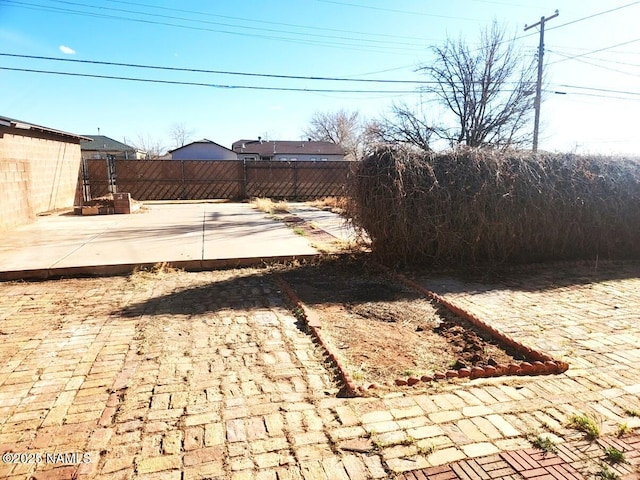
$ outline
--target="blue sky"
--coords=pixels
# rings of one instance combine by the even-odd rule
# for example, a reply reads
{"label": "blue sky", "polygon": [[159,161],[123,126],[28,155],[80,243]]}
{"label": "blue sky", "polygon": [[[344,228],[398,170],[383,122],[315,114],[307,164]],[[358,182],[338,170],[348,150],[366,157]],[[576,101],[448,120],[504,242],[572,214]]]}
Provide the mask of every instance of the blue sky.
{"label": "blue sky", "polygon": [[[640,14],[640,1],[548,0],[433,0],[297,0],[237,1],[145,0],[0,0],[0,53],[193,69],[300,76],[346,77],[360,79],[425,80],[415,69],[430,60],[429,45],[440,44],[448,37],[464,37],[473,44],[481,29],[497,19],[516,40],[524,55],[534,56],[538,43],[537,28],[524,33],[524,24],[531,24],[559,9],[560,15],[547,23],[545,61],[549,90],[567,94],[548,94],[542,109],[541,150],[638,154],[640,147],[637,125],[640,114],[640,34],[636,24]],[[182,123],[193,132],[193,139],[208,138],[228,147],[239,138],[299,139],[314,111],[357,110],[369,119],[385,115],[394,101],[416,105],[422,100],[414,85],[282,79],[133,68],[0,56],[0,67],[237,86],[362,90],[399,90],[405,93],[351,93],[278,91],[163,84],[0,70],[0,114],[78,134],[102,134],[131,143],[140,136],[159,140],[168,148],[173,146],[169,133],[173,124]],[[625,7],[609,13],[599,13],[619,7]]]}

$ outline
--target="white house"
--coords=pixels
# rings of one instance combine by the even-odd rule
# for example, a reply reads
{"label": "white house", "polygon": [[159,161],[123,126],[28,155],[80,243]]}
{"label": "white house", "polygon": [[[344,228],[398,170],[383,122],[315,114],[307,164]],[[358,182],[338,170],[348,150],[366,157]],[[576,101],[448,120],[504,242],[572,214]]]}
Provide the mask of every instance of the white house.
{"label": "white house", "polygon": [[233,151],[208,139],[203,139],[191,143],[170,151],[171,158],[175,160],[237,160],[238,158],[237,154]]}

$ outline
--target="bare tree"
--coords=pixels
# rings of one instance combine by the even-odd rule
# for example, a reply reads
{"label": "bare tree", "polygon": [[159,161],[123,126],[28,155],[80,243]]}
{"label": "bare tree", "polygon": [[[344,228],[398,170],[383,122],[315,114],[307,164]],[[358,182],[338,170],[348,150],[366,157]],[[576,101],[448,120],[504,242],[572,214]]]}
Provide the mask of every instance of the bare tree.
{"label": "bare tree", "polygon": [[358,111],[349,112],[344,110],[340,110],[336,112],[315,112],[311,118],[309,125],[302,133],[313,141],[326,141],[334,143],[342,147],[347,155],[351,155],[355,159],[361,158],[362,152],[362,142],[365,125]]}
{"label": "bare tree", "polygon": [[[530,141],[531,135],[524,128],[530,120],[534,99],[532,95],[536,79],[534,61],[524,61],[513,40],[506,38],[505,31],[494,22],[492,26],[481,33],[479,48],[472,48],[461,39],[455,40],[448,39],[443,46],[431,48],[435,58],[433,62],[418,69],[429,76],[437,83],[424,89],[438,98],[455,120],[455,127],[444,126],[438,130],[439,135],[454,145],[465,145],[473,147],[492,146],[502,148],[521,145]],[[412,125],[412,118],[406,117],[405,121]]]}
{"label": "bare tree", "polygon": [[407,146],[414,147],[426,151],[431,151],[431,139],[436,130],[427,120],[423,112],[418,108],[414,110],[405,104],[394,104],[391,110],[391,115],[369,124],[365,132],[366,144],[375,146],[377,144],[401,144]]}
{"label": "bare tree", "polygon": [[138,134],[137,138],[133,141],[132,146],[141,151],[146,152],[146,159],[158,159],[166,152],[166,148],[163,144],[159,139],[155,138],[148,134],[146,135]]}
{"label": "bare tree", "polygon": [[174,143],[174,148],[178,148],[183,146],[190,141],[195,132],[194,130],[188,129],[184,122],[178,122],[173,124],[170,128],[170,135]]}

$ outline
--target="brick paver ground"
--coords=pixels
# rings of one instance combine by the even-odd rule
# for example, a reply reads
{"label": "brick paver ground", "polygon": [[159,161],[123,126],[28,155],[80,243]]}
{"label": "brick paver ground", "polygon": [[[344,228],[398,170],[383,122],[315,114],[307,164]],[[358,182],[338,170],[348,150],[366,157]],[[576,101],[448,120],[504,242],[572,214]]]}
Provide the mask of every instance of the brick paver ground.
{"label": "brick paver ground", "polygon": [[[43,455],[44,461],[13,456],[23,464],[0,463],[0,478],[192,479],[342,479],[393,478],[527,478],[571,480],[574,473],[586,477],[601,472],[603,453],[623,424],[630,431],[616,444],[630,463],[611,467],[623,476],[637,471],[639,443],[633,431],[640,427],[640,321],[640,280],[637,267],[625,265],[596,279],[577,269],[584,278],[568,278],[555,268],[507,278],[498,285],[463,283],[447,277],[422,278],[420,282],[522,342],[569,361],[572,366],[565,374],[539,377],[507,377],[438,383],[430,393],[413,394],[410,388],[383,398],[337,398],[338,386],[320,351],[298,325],[268,273],[257,270],[139,275],[128,278],[78,279],[31,283],[0,283],[0,451]],[[572,414],[591,413],[604,435],[599,441],[588,441],[567,423]],[[556,443],[557,451],[542,459],[526,438],[540,434]],[[78,451],[78,457],[58,455]],[[81,457],[92,462],[78,464]]]}

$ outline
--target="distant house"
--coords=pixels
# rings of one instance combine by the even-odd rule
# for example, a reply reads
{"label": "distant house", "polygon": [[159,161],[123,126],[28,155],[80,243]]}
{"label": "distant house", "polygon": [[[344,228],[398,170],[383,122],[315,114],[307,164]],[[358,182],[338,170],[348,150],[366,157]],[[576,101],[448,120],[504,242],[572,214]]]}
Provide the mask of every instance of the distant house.
{"label": "distant house", "polygon": [[82,136],[0,116],[0,203],[0,230],[5,230],[28,222],[37,214],[53,210],[73,207],[75,203],[81,159],[80,142],[89,139]]}
{"label": "distant house", "polygon": [[203,139],[183,146],[170,151],[171,158],[175,160],[237,160],[238,158],[235,152],[208,139]]}
{"label": "distant house", "polygon": [[82,159],[106,159],[110,157],[112,159],[124,159],[128,160],[141,159],[145,159],[147,156],[146,152],[136,149],[136,148],[103,135],[83,135],[87,140],[81,142]]}
{"label": "distant house", "polygon": [[345,160],[345,152],[341,147],[331,142],[306,140],[296,141],[263,141],[259,136],[258,140],[239,140],[233,143],[232,150],[237,154],[238,159],[255,160],[298,161],[340,161]]}

